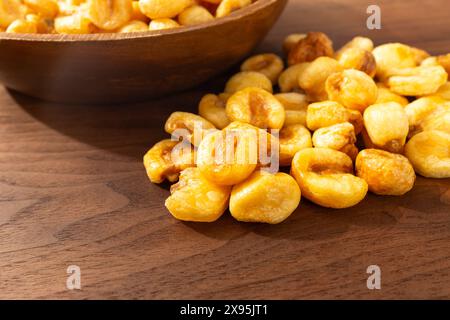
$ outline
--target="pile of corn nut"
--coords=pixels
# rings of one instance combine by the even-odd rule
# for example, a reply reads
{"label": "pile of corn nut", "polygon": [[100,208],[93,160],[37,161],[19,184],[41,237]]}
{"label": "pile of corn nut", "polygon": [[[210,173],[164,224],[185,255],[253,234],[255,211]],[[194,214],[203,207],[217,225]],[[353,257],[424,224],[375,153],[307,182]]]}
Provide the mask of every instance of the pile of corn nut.
{"label": "pile of corn nut", "polygon": [[234,11],[249,5],[257,0],[141,0],[137,1],[127,0],[0,0],[0,32],[17,33],[46,33],[69,34],[110,33],[126,33],[168,29],[205,23],[228,15]]}
{"label": "pile of corn nut", "polygon": [[[450,84],[447,80],[450,69],[450,55],[430,56],[426,51],[400,43],[389,43],[375,47],[370,38],[356,37],[335,52],[332,42],[324,33],[312,32],[307,34],[294,34],[287,37],[283,44],[287,65],[282,58],[274,54],[260,54],[249,58],[241,66],[241,70],[227,82],[223,93],[204,95],[199,104],[199,115],[183,112],[174,112],[165,123],[165,130],[173,136],[154,145],[143,158],[149,179],[156,184],[164,181],[179,182],[171,186],[171,195],[165,202],[167,208],[175,218],[188,221],[211,222],[219,218],[228,208],[235,219],[248,222],[280,223],[290,216],[300,204],[301,195],[320,206],[338,209],[354,206],[364,199],[368,191],[378,195],[402,196],[413,188],[417,174],[431,178],[450,178]],[[236,149],[226,162],[217,161],[217,155],[223,155],[228,147]],[[272,154],[269,163],[260,158],[262,149]],[[279,172],[273,162],[282,167],[290,167],[290,174]],[[237,131],[230,140],[224,137]],[[237,159],[246,152],[250,156]]]}

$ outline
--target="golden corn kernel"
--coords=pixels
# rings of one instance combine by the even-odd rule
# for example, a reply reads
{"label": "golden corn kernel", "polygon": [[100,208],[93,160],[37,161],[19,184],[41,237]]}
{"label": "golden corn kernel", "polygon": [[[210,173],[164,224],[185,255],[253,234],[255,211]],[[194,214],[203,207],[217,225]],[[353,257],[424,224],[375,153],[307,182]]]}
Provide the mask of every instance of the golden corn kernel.
{"label": "golden corn kernel", "polygon": [[345,208],[353,206],[363,200],[367,193],[368,189],[367,183],[362,179],[353,175],[353,164],[351,159],[346,154],[332,149],[324,148],[310,148],[299,151],[295,156],[292,163],[291,173],[297,181],[304,196],[311,201],[324,207],[337,208]]}
{"label": "golden corn kernel", "polygon": [[175,0],[177,1],[169,0],[139,0],[140,11],[152,20],[159,19],[163,19],[172,18],[178,15],[193,3],[192,0]]}
{"label": "golden corn kernel", "polygon": [[450,73],[450,52],[449,54],[443,55],[438,56],[436,59],[437,59],[437,63],[443,67],[449,75]]}
{"label": "golden corn kernel", "polygon": [[139,1],[132,1],[132,11],[131,20],[136,20],[144,22],[147,24],[148,24],[150,19],[145,15],[142,12],[139,5]]}
{"label": "golden corn kernel", "polygon": [[350,109],[354,109],[362,112],[370,105],[376,101],[378,94],[378,89],[372,78],[365,73],[357,70],[352,70],[350,69],[335,73],[329,76],[326,81],[326,91],[330,100],[336,101],[340,103],[344,106]]}
{"label": "golden corn kernel", "polygon": [[281,73],[283,72],[284,66],[283,60],[278,56],[274,54],[261,54],[250,57],[241,65],[241,71],[253,71],[261,73],[271,80],[272,84],[274,85],[276,84]]}
{"label": "golden corn kernel", "polygon": [[65,16],[56,18],[54,26],[57,33],[64,34],[88,34],[92,32],[93,26],[91,22],[88,18],[81,14],[76,14],[69,16]]}
{"label": "golden corn kernel", "polygon": [[149,29],[150,31],[163,30],[172,29],[180,27],[180,26],[175,20],[167,18],[164,18],[160,19],[155,19],[151,21],[149,25]]}
{"label": "golden corn kernel", "polygon": [[333,43],[324,33],[318,32],[309,32],[306,37],[299,40],[293,47],[289,52],[288,57],[288,65],[291,66],[300,63],[307,62],[311,62],[320,57],[326,56],[327,57],[334,57]]}
{"label": "golden corn kernel", "polygon": [[12,23],[17,20],[24,19],[27,12],[27,7],[21,3],[23,2],[19,0],[2,0],[0,3],[0,27],[7,28]]}
{"label": "golden corn kernel", "polygon": [[256,222],[274,224],[280,223],[288,218],[300,204],[301,196],[300,188],[297,183],[290,175],[283,173],[270,174],[265,172],[257,171],[252,174],[248,179],[233,187],[230,199],[230,211],[233,217],[239,221],[248,222]]}
{"label": "golden corn kernel", "polygon": [[240,72],[231,77],[226,84],[225,89],[225,93],[233,94],[241,90],[251,87],[255,87],[263,89],[271,93],[273,92],[272,84],[269,78],[263,74],[258,72],[250,71],[243,71],[245,72]]}
{"label": "golden corn kernel", "polygon": [[376,73],[376,62],[373,54],[369,51],[357,48],[349,48],[341,53],[338,58],[338,62],[346,69],[355,69],[363,72],[367,74],[373,78]]}
{"label": "golden corn kernel", "polygon": [[133,12],[132,4],[132,0],[87,0],[87,15],[94,25],[103,30],[112,31],[123,26],[125,24],[130,20]]}
{"label": "golden corn kernel", "polygon": [[364,125],[363,117],[361,113],[359,111],[350,109],[347,109],[349,113],[349,118],[348,122],[349,122],[353,125],[356,136],[357,135],[362,132]]}
{"label": "golden corn kernel", "polygon": [[[246,134],[250,134],[254,135],[257,139],[257,150],[258,154],[257,161],[257,167],[263,167],[269,169],[274,169],[271,173],[277,172],[279,168],[275,167],[276,163],[272,163],[279,158],[279,153],[280,145],[279,139],[264,129],[259,128],[247,123],[236,121],[229,124],[224,130],[233,134],[237,135]],[[254,139],[252,137],[248,139]],[[267,167],[273,165],[273,167]]]}
{"label": "golden corn kernel", "polygon": [[283,126],[285,118],[285,112],[281,103],[270,93],[262,89],[254,87],[250,87],[237,92],[232,96],[229,99],[226,106],[226,111],[228,118],[232,121],[239,121],[251,124],[259,128],[272,129],[281,129]]}
{"label": "golden corn kernel", "polygon": [[139,20],[134,20],[127,23],[122,27],[119,30],[120,33],[127,33],[144,32],[149,30],[149,26],[144,22]]}
{"label": "golden corn kernel", "polygon": [[209,22],[210,21],[215,20],[213,16],[207,9],[202,6],[198,5],[194,5],[185,9],[178,17],[178,20],[181,25],[195,25]]}
{"label": "golden corn kernel", "polygon": [[408,117],[403,107],[399,104],[394,102],[379,104],[373,105],[366,109],[363,116],[365,127],[372,143],[379,148],[384,150],[396,153],[401,153],[407,137],[409,129]]}
{"label": "golden corn kernel", "polygon": [[312,142],[315,148],[328,148],[340,151],[345,153],[350,152],[349,155],[351,159],[354,154],[354,148],[348,147],[348,145],[354,145],[356,141],[356,137],[354,128],[352,124],[348,122],[344,122],[327,127],[321,128],[315,131],[312,137]]}
{"label": "golden corn kernel", "polygon": [[49,18],[51,19],[57,16],[59,9],[58,5],[55,1],[51,0],[23,0],[24,4],[25,4],[31,9],[33,13],[39,14],[41,17],[45,18]]}
{"label": "golden corn kernel", "polygon": [[402,155],[396,154],[381,150],[373,149],[364,149],[358,155],[356,161],[356,168],[357,176],[363,179],[368,183],[369,189],[372,192],[379,195],[388,195],[397,196],[405,194],[413,188],[416,176],[413,167],[407,158]]}
{"label": "golden corn kernel", "polygon": [[307,35],[302,33],[303,34],[295,33],[296,34],[291,34],[286,37],[283,42],[283,51],[287,56],[289,53],[296,44],[301,40],[305,38],[306,38]]}
{"label": "golden corn kernel", "polygon": [[258,146],[258,138],[253,130],[242,130],[227,129],[207,135],[203,140],[198,148],[197,155],[197,164],[199,169],[206,178],[220,185],[234,185],[246,179],[255,169],[257,165],[258,153],[257,144]]}
{"label": "golden corn kernel", "polygon": [[33,34],[38,32],[37,30],[37,26],[35,23],[27,21],[27,20],[20,19],[12,22],[6,30],[7,33],[16,33]]}
{"label": "golden corn kernel", "polygon": [[437,57],[432,56],[423,60],[420,64],[420,66],[439,66],[440,64],[438,62]]}
{"label": "golden corn kernel", "polygon": [[279,77],[278,82],[279,87],[281,92],[285,93],[294,91],[300,89],[299,84],[299,77],[306,69],[311,63],[301,63],[290,67],[283,71]]}
{"label": "golden corn kernel", "polygon": [[225,128],[230,122],[227,116],[225,106],[226,108],[226,100],[222,97],[212,94],[206,94],[201,100],[199,104],[199,115],[212,123],[216,128],[221,129]]}
{"label": "golden corn kernel", "polygon": [[348,49],[352,49],[354,48],[364,50],[371,52],[373,51],[374,47],[373,41],[370,39],[365,37],[357,36],[347,43],[341,48],[336,52],[336,59],[339,59],[340,55],[345,51]]}
{"label": "golden corn kernel", "polygon": [[446,82],[443,86],[441,86],[435,94],[436,96],[440,96],[442,98],[446,100],[450,100],[450,82]]}
{"label": "golden corn kernel", "polygon": [[421,67],[399,69],[395,71],[395,75],[388,77],[387,84],[391,91],[401,95],[410,96],[418,96],[429,95],[437,92],[439,88],[447,82],[448,75],[443,67],[439,66],[432,66],[428,67],[420,66]]}
{"label": "golden corn kernel", "polygon": [[409,134],[410,137],[422,131],[435,130],[445,131],[450,134],[450,103],[439,96],[431,96],[418,99],[412,102],[405,107],[405,111],[408,117],[410,131]]}
{"label": "golden corn kernel", "polygon": [[231,191],[231,188],[226,186],[219,186],[203,177],[198,168],[188,168],[181,172],[179,182],[171,187],[171,196],[166,200],[165,205],[171,214],[178,220],[200,222],[212,222],[217,220],[224,212],[227,208]]}
{"label": "golden corn kernel", "polygon": [[412,164],[416,172],[424,177],[435,178],[450,178],[450,134],[440,131],[425,131],[416,135],[409,140],[405,147],[405,155]]}
{"label": "golden corn kernel", "polygon": [[166,179],[171,182],[178,180],[179,173],[183,170],[189,167],[195,166],[195,152],[190,144],[186,144],[166,139],[157,143],[148,151],[144,157],[144,164],[150,181],[154,183],[161,183]]}
{"label": "golden corn kernel", "polygon": [[332,74],[339,71],[343,70],[342,66],[335,60],[331,58],[327,57],[320,57],[310,63],[308,67],[299,75],[298,80],[299,86],[307,93],[309,101],[321,101],[328,100],[328,95],[326,91],[325,84],[328,77]]}
{"label": "golden corn kernel", "polygon": [[430,57],[430,54],[424,50],[415,47],[411,47],[412,52],[415,59],[416,65],[418,65],[422,63],[425,60]]}
{"label": "golden corn kernel", "polygon": [[378,90],[378,94],[376,102],[374,104],[386,103],[391,102],[396,102],[402,105],[402,106],[406,106],[409,102],[408,99],[401,95],[395,93],[388,89],[385,85],[381,83],[377,83]]}
{"label": "golden corn kernel", "polygon": [[392,75],[392,72],[398,69],[415,67],[417,65],[416,61],[416,57],[411,47],[403,44],[397,43],[387,43],[389,44],[384,44],[377,47],[372,52],[375,58],[377,66],[377,77],[382,80],[383,80]]}
{"label": "golden corn kernel", "polygon": [[182,137],[187,140],[195,146],[198,146],[205,136],[212,132],[216,130],[215,126],[210,122],[200,116],[191,113],[183,112],[173,112],[167,120],[165,124],[165,131],[170,134],[175,135],[175,137]]}
{"label": "golden corn kernel", "polygon": [[279,161],[281,166],[289,166],[296,153],[300,150],[312,147],[311,134],[307,128],[299,124],[292,125],[286,126],[280,131],[279,136],[279,141],[280,145],[279,150],[280,154],[279,157]]}
{"label": "golden corn kernel", "polygon": [[47,24],[47,20],[42,19],[41,17],[35,14],[27,14],[25,20],[31,23],[36,25],[37,31],[39,33],[50,33],[51,31],[51,27]]}
{"label": "golden corn kernel", "polygon": [[310,130],[314,131],[320,128],[327,127],[332,125],[349,121],[350,117],[350,112],[343,106],[337,102],[331,101],[324,101],[315,103],[309,105],[307,111],[307,126]]}
{"label": "golden corn kernel", "polygon": [[222,0],[219,5],[216,11],[216,17],[218,18],[226,16],[232,13],[232,12],[247,6],[251,4],[253,0]]}
{"label": "golden corn kernel", "polygon": [[307,109],[309,104],[307,100],[306,95],[298,93],[290,92],[292,93],[286,93],[276,94],[275,97],[283,106],[285,110],[285,119],[284,126],[299,124],[306,126],[306,117]]}

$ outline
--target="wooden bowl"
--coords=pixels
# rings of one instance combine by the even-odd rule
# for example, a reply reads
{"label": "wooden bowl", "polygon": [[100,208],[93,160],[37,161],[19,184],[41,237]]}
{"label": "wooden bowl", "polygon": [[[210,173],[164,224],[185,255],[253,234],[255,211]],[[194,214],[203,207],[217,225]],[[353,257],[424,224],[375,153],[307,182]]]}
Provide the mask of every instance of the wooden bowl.
{"label": "wooden bowl", "polygon": [[206,24],[170,30],[128,34],[54,35],[10,34],[0,32],[0,80],[6,87],[40,99],[62,103],[93,104],[119,103],[144,100],[191,88],[217,75],[238,62],[252,51],[268,32],[280,15],[288,0],[260,0],[228,16]]}

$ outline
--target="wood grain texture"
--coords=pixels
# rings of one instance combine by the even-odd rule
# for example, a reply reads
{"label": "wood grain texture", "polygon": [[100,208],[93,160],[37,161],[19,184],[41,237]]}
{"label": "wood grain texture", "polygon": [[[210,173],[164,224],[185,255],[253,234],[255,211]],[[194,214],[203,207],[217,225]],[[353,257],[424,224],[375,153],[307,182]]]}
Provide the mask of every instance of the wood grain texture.
{"label": "wood grain texture", "polygon": [[228,69],[253,50],[269,31],[283,10],[287,0],[261,0],[222,19],[217,19],[209,23],[175,29],[129,34],[51,35],[18,34],[0,33],[0,82],[4,83],[7,87],[44,100],[68,103],[94,103],[98,104],[140,101],[174,92],[178,92],[198,85]]}
{"label": "wood grain texture", "polygon": [[[450,298],[450,179],[434,180],[419,178],[414,189],[404,197],[383,197],[368,195],[364,202],[353,208],[339,211],[321,208],[305,200],[291,218],[277,226],[238,223],[227,214],[214,224],[185,223],[174,220],[164,208],[164,200],[169,194],[167,185],[150,185],[140,160],[148,147],[164,137],[163,122],[172,111],[183,109],[194,111],[201,96],[208,92],[220,92],[226,79],[221,77],[201,88],[161,100],[125,106],[66,106],[41,102],[0,88],[0,298],[40,298],[83,299],[88,298],[213,299],[311,299],[324,298],[361,299],[414,298]],[[289,8],[258,51],[278,51],[284,34],[296,31],[320,30],[330,33],[338,46],[356,34],[367,34],[378,42],[401,41],[428,48],[433,53],[450,52],[450,6],[447,0],[419,1],[379,1],[383,14],[383,30],[370,32],[364,28],[368,1],[347,0],[337,1],[315,1],[290,1]],[[382,268],[382,290],[372,292],[366,288],[366,268],[373,263]],[[80,265],[82,273],[82,291],[66,290],[66,268],[72,264]]]}

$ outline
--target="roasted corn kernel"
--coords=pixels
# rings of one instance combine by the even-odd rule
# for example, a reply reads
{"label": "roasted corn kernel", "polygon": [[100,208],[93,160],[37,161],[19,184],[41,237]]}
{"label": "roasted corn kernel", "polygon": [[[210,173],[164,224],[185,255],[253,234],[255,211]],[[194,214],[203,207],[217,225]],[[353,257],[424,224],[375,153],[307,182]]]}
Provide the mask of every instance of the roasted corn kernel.
{"label": "roasted corn kernel", "polygon": [[178,20],[181,25],[195,25],[209,22],[210,21],[215,20],[213,16],[207,9],[202,6],[198,5],[194,5],[185,9],[178,17]]}
{"label": "roasted corn kernel", "polygon": [[435,94],[436,96],[440,96],[442,98],[446,100],[450,100],[450,82],[446,82],[443,86],[441,86]]}
{"label": "roasted corn kernel", "polygon": [[271,93],[273,92],[272,83],[269,78],[263,74],[258,72],[250,71],[244,71],[236,74],[230,78],[226,84],[225,89],[225,93],[233,94],[243,89],[251,87],[255,87],[263,89]]}
{"label": "roasted corn kernel", "polygon": [[212,123],[216,128],[221,129],[225,128],[230,122],[227,116],[225,106],[226,108],[226,101],[223,97],[212,94],[206,94],[201,100],[199,104],[199,115]]}
{"label": "roasted corn kernel", "polygon": [[329,99],[340,103],[344,106],[350,109],[354,109],[362,112],[370,105],[376,101],[378,94],[378,89],[372,78],[365,73],[357,70],[350,69],[335,73],[329,76],[326,81],[326,90]]}
{"label": "roasted corn kernel", "polygon": [[120,28],[119,32],[122,33],[127,33],[144,32],[149,30],[149,26],[144,22],[139,20],[132,20],[124,25],[124,26]]}
{"label": "roasted corn kernel", "polygon": [[409,125],[409,136],[412,136],[422,131],[435,130],[445,131],[450,134],[450,102],[438,96],[430,96],[418,99],[407,105],[404,109],[408,117]]}
{"label": "roasted corn kernel", "polygon": [[212,132],[216,130],[215,126],[210,122],[200,116],[191,113],[183,112],[173,112],[167,120],[165,124],[165,131],[170,134],[174,135],[176,138],[181,137],[187,140],[195,146],[198,146],[205,136]]}
{"label": "roasted corn kernel", "polygon": [[292,160],[297,152],[303,149],[312,147],[311,134],[307,128],[300,124],[296,124],[292,125],[286,126],[279,132],[279,162],[281,166],[288,166],[291,164]]}
{"label": "roasted corn kernel", "polygon": [[199,169],[207,179],[221,185],[234,185],[246,179],[256,168],[258,159],[258,138],[256,132],[252,130],[238,130],[227,129],[213,133],[205,137],[198,148],[197,155],[197,164]]}
{"label": "roasted corn kernel", "polygon": [[125,25],[131,18],[133,11],[132,4],[132,0],[87,0],[87,15],[94,25],[103,30],[112,31]]}
{"label": "roasted corn kernel", "polygon": [[306,38],[307,35],[306,34],[294,33],[296,34],[291,34],[286,37],[283,42],[283,51],[287,56],[289,53],[296,44],[301,40],[305,38]]}
{"label": "roasted corn kernel", "polygon": [[[230,132],[235,135],[247,134],[251,134],[257,138],[257,150],[258,154],[257,163],[257,168],[263,168],[272,173],[278,172],[279,168],[278,164],[280,144],[279,139],[276,137],[279,136],[279,132],[275,132],[277,136],[273,135],[266,130],[259,128],[247,123],[236,121],[229,124],[224,130]],[[248,138],[252,140],[253,136]]]}
{"label": "roasted corn kernel", "polygon": [[58,4],[53,0],[23,0],[23,3],[29,7],[33,13],[35,13],[39,15],[44,18],[48,18],[50,19],[54,18],[58,14],[59,10]]}
{"label": "roasted corn kernel", "polygon": [[356,161],[356,171],[358,176],[366,181],[371,192],[381,195],[391,195],[395,196],[402,195],[409,191],[413,188],[416,176],[413,167],[406,157],[402,155],[396,154],[381,150],[373,149],[364,149],[358,155]]}
{"label": "roasted corn kernel", "polygon": [[144,157],[144,164],[150,181],[154,183],[161,183],[166,179],[171,182],[178,180],[179,173],[183,170],[189,167],[195,166],[195,152],[190,144],[182,143],[168,139],[160,141],[156,144],[148,151]]}
{"label": "roasted corn kernel", "polygon": [[351,49],[355,48],[372,52],[374,48],[374,45],[371,39],[364,37],[358,36],[356,37],[355,37],[336,52],[336,58],[339,59],[340,54],[347,50],[347,49]]}
{"label": "roasted corn kernel", "polygon": [[353,175],[353,164],[351,159],[346,154],[332,149],[324,148],[309,148],[299,151],[294,158],[292,164],[291,173],[297,181],[304,196],[311,201],[324,207],[337,208],[347,208],[355,205],[364,199],[368,190],[368,184],[362,179]]}
{"label": "roasted corn kernel", "polygon": [[280,76],[278,80],[278,84],[281,92],[285,93],[301,89],[299,88],[299,77],[306,69],[311,63],[301,63],[292,66],[283,71]]}
{"label": "roasted corn kernel", "polygon": [[150,19],[145,15],[142,12],[139,5],[139,1],[132,1],[132,13],[131,20],[136,20],[144,22],[147,24],[148,24]]}
{"label": "roasted corn kernel", "polygon": [[309,105],[307,111],[307,119],[306,117],[307,126],[310,130],[314,131],[320,128],[327,127],[332,125],[349,121],[350,117],[350,112],[343,106],[337,102],[331,101],[324,101],[315,103]]}
{"label": "roasted corn kernel", "polygon": [[7,33],[14,33],[33,34],[38,32],[36,23],[31,22],[24,19],[19,19],[14,21],[13,21],[6,30]]}
{"label": "roasted corn kernel", "polygon": [[443,55],[438,56],[437,59],[438,64],[442,66],[446,71],[449,75],[450,73],[450,52],[449,54]]}
{"label": "roasted corn kernel", "polygon": [[289,52],[288,57],[288,64],[291,66],[299,63],[308,62],[313,62],[316,58],[325,56],[328,57],[334,57],[333,43],[324,33],[318,32],[309,32],[306,37],[303,38],[298,41]]}
{"label": "roasted corn kernel", "polygon": [[140,0],[139,5],[142,13],[151,19],[161,19],[172,18],[178,15],[194,2],[191,0],[178,0],[174,1],[168,0]]}
{"label": "roasted corn kernel", "polygon": [[299,86],[307,93],[308,97],[311,101],[321,101],[328,100],[328,96],[325,85],[326,81],[331,74],[341,71],[344,68],[334,59],[327,57],[319,57],[307,66],[303,72],[299,74],[298,80]]}
{"label": "roasted corn kernel", "polygon": [[394,75],[389,77],[387,81],[387,84],[391,91],[401,95],[410,96],[420,96],[432,94],[437,92],[439,88],[447,82],[448,75],[443,67],[439,66],[432,66],[428,67],[424,66],[419,66],[421,67],[397,69],[394,73]]}
{"label": "roasted corn kernel", "polygon": [[290,175],[283,173],[270,174],[265,172],[257,171],[252,174],[248,179],[233,187],[230,199],[230,211],[233,217],[239,221],[250,222],[257,222],[273,224],[278,224],[285,220],[293,213],[300,203],[301,196],[301,192],[297,183]]}
{"label": "roasted corn kernel", "polygon": [[416,56],[414,52],[411,47],[403,44],[397,43],[387,43],[389,44],[384,44],[377,47],[372,52],[375,58],[377,66],[377,77],[382,80],[383,80],[392,75],[393,72],[399,69],[416,67],[417,63],[416,60]]}
{"label": "roasted corn kernel", "polygon": [[281,73],[283,72],[284,66],[283,60],[278,56],[274,54],[261,54],[248,58],[241,66],[241,71],[253,71],[258,72],[264,74],[267,78],[271,80],[272,84],[276,84]]}
{"label": "roasted corn kernel", "polygon": [[395,153],[401,153],[407,137],[409,129],[408,117],[402,106],[400,104],[393,102],[380,104],[373,105],[366,109],[363,116],[365,127],[372,143],[378,148]]}
{"label": "roasted corn kernel", "polygon": [[89,19],[80,13],[76,13],[76,14],[68,16],[59,17],[55,19],[54,27],[56,32],[62,34],[87,34],[91,33],[94,29],[94,27]]}
{"label": "roasted corn kernel", "polygon": [[434,178],[450,178],[450,134],[445,132],[431,130],[433,131],[425,131],[416,135],[409,140],[405,147],[405,154],[406,156],[412,164],[416,172],[425,177]]}
{"label": "roasted corn kernel", "polygon": [[357,48],[349,48],[344,51],[340,54],[338,58],[338,62],[346,69],[355,69],[363,72],[367,74],[373,78],[376,73],[376,62],[373,54],[369,51]]}
{"label": "roasted corn kernel", "polygon": [[340,151],[345,153],[349,152],[351,154],[348,154],[353,160],[356,155],[354,153],[355,148],[349,147],[349,145],[354,145],[356,141],[356,137],[354,128],[352,124],[348,122],[344,122],[327,127],[321,128],[315,131],[312,137],[312,142],[315,148],[328,148]]}
{"label": "roasted corn kernel", "polygon": [[189,168],[182,171],[179,182],[171,187],[171,196],[166,200],[165,205],[171,214],[177,219],[185,221],[204,222],[212,222],[217,220],[224,212],[228,205],[231,188],[226,186],[220,186],[204,178],[198,168]]}
{"label": "roasted corn kernel", "polygon": [[285,110],[285,119],[284,126],[296,124],[300,124],[306,127],[306,116],[308,105],[307,97],[303,94],[291,92],[292,93],[286,93],[276,94],[275,97],[283,106]]}
{"label": "roasted corn kernel", "polygon": [[151,21],[149,25],[149,29],[150,31],[163,30],[172,29],[180,27],[180,26],[175,20],[168,18],[164,18],[160,19],[155,19]]}
{"label": "roasted corn kernel", "polygon": [[27,12],[27,6],[23,5],[21,0],[2,0],[0,3],[0,27],[7,28],[12,23],[17,20],[24,19]]}
{"label": "roasted corn kernel", "polygon": [[250,0],[222,0],[219,5],[216,11],[216,17],[218,18],[226,16],[235,11],[251,4],[253,2]]}
{"label": "roasted corn kernel", "polygon": [[356,136],[357,135],[362,132],[364,125],[363,117],[361,113],[359,111],[350,109],[347,109],[349,113],[349,118],[348,122],[349,122],[353,125]]}
{"label": "roasted corn kernel", "polygon": [[228,118],[232,121],[239,121],[251,124],[259,128],[272,129],[281,129],[283,126],[285,118],[285,111],[281,103],[270,93],[262,89],[254,87],[250,87],[237,92],[232,96],[229,99],[226,106],[226,111]]}
{"label": "roasted corn kernel", "polygon": [[378,91],[377,99],[375,103],[374,104],[386,103],[391,102],[396,102],[402,105],[402,106],[406,106],[409,102],[408,99],[401,95],[395,93],[388,89],[385,85],[381,83],[377,83]]}

